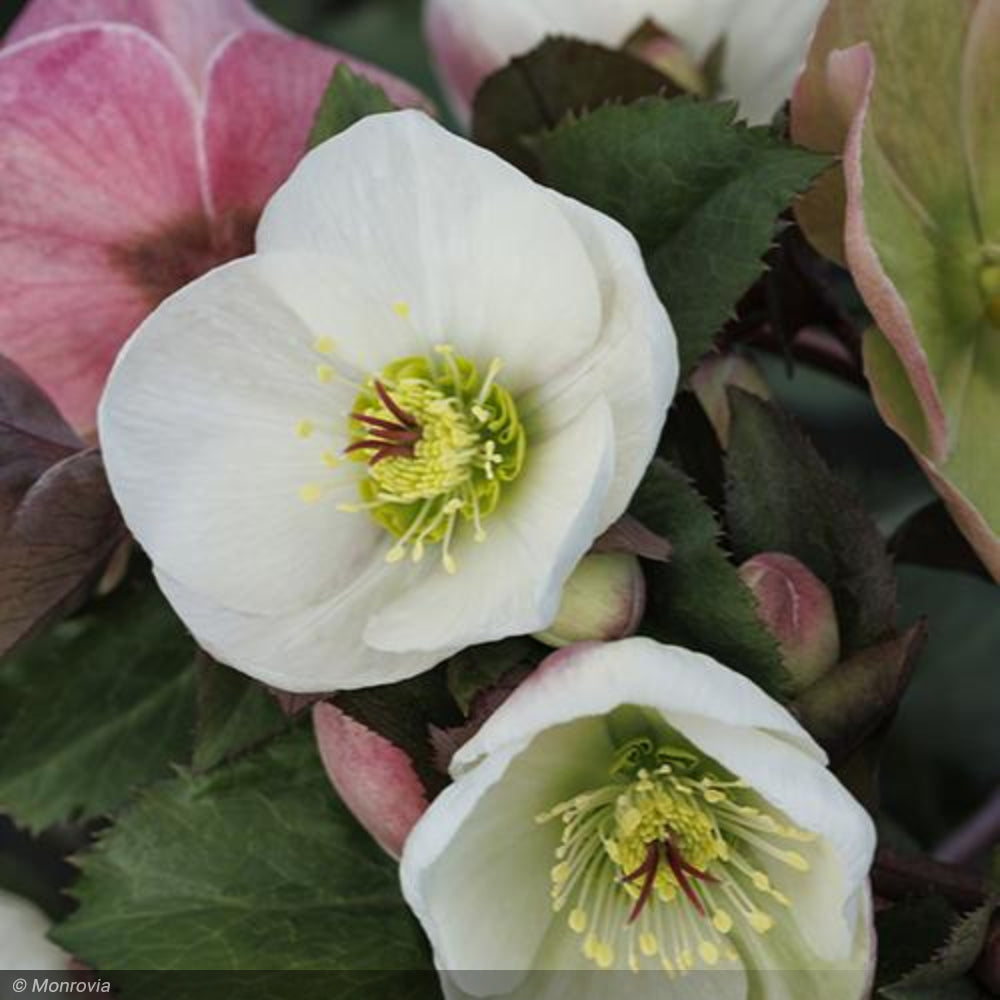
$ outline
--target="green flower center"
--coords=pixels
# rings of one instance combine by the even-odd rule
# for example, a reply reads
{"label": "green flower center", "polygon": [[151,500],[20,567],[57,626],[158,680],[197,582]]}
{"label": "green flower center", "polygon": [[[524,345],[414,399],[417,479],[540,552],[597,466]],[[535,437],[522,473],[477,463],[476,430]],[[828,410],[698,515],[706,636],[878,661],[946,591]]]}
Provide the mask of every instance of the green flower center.
{"label": "green flower center", "polygon": [[742,928],[764,935],[776,925],[771,909],[791,906],[789,898],[772,884],[760,861],[765,857],[796,872],[809,871],[809,860],[789,844],[811,842],[815,837],[767,813],[743,781],[714,771],[710,763],[688,750],[673,746],[656,748],[651,740],[643,737],[626,743],[613,767],[609,784],[577,795],[538,817],[538,822],[562,821],[563,829],[550,879],[553,911],[567,911],[569,928],[583,937],[582,953],[601,968],[612,968],[622,957],[633,971],[653,963],[671,975],[685,974],[699,964],[710,967],[739,957],[729,938]]}
{"label": "green flower center", "polygon": [[367,476],[360,482],[360,503],[347,509],[365,510],[398,540],[389,553],[389,562],[401,561],[408,553],[419,562],[428,546],[441,544],[443,565],[451,574],[458,568],[451,549],[457,532],[465,525],[479,542],[486,538],[484,523],[500,504],[504,487],[517,479],[524,465],[527,441],[512,395],[495,380],[502,365],[495,359],[481,377],[476,365],[444,345],[436,349],[437,358],[409,357],[395,361],[365,383],[350,414],[348,456],[368,466]]}

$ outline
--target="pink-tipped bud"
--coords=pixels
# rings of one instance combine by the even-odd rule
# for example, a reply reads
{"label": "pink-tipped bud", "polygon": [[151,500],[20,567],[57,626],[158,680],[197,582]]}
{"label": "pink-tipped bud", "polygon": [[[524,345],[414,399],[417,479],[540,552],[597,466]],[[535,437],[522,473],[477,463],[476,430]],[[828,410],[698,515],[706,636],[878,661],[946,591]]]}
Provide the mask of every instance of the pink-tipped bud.
{"label": "pink-tipped bud", "polygon": [[321,758],[331,782],[344,803],[362,825],[388,854],[398,859],[409,832],[428,807],[425,790],[407,754],[383,737],[358,722],[330,703],[320,702],[313,709],[314,730]]}
{"label": "pink-tipped bud", "polygon": [[727,390],[731,387],[740,389],[766,400],[771,398],[770,390],[761,371],[754,361],[737,353],[711,355],[698,366],[689,378],[691,386],[723,446],[728,447],[731,415]]}
{"label": "pink-tipped bud", "polygon": [[682,90],[700,97],[711,97],[713,88],[709,75],[678,38],[660,27],[653,20],[647,20],[626,42],[624,47],[628,53],[659,71]]}
{"label": "pink-tipped bud", "polygon": [[583,558],[565,585],[557,617],[549,629],[535,636],[539,641],[556,648],[583,641],[607,641],[625,638],[634,634],[645,611],[646,595],[645,579],[638,558],[630,553],[591,553]]}
{"label": "pink-tipped bud", "polygon": [[777,640],[786,667],[793,679],[794,693],[803,691],[824,676],[839,660],[840,650],[839,628],[832,597],[828,588],[802,563],[790,556],[780,553],[763,553],[751,558],[740,567],[739,574],[756,599],[759,616]]}

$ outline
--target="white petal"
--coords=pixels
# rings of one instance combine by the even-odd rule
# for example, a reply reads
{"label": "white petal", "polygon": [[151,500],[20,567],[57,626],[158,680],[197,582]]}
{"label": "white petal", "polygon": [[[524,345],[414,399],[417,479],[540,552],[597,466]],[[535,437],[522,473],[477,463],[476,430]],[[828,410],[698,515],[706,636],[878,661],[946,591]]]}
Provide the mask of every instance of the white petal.
{"label": "white petal", "polygon": [[798,934],[782,926],[763,936],[744,937],[740,943],[744,950],[753,997],[764,997],[768,1000],[801,1000],[804,996],[818,1000],[867,1000],[871,995],[876,955],[871,893],[866,884],[856,898],[855,937],[849,955],[836,962],[820,961]]}
{"label": "white petal", "polygon": [[[600,397],[573,422],[546,440],[529,444],[525,468],[517,481],[509,487],[499,509],[483,523],[488,537],[478,544],[466,528],[454,550],[458,571],[449,576],[440,565],[417,586],[402,594],[372,618],[364,638],[376,648],[399,651],[437,648],[447,643],[463,646],[547,628],[556,615],[564,583],[599,531],[599,518],[609,486],[615,451],[609,408]],[[424,558],[437,560],[433,549]]]}
{"label": "white petal", "polygon": [[[227,607],[254,614],[284,612],[321,600],[350,582],[387,544],[387,538],[368,516],[337,511],[337,503],[356,500],[356,468],[351,462],[332,472],[321,457],[344,448],[348,412],[357,390],[339,383],[322,385],[315,372],[322,359],[313,348],[317,335],[269,286],[268,265],[253,257],[217,270],[179,292],[151,316],[121,353],[101,403],[100,436],[112,486],[134,534],[162,571]],[[305,503],[299,493],[311,483],[329,491],[321,502]],[[366,322],[363,303],[347,302],[359,327]],[[302,420],[315,423],[315,433],[303,439],[298,434]]]}
{"label": "white petal", "polygon": [[416,586],[413,574],[407,575],[405,568],[376,561],[350,588],[321,603],[284,614],[248,614],[216,604],[211,599],[158,571],[157,580],[168,600],[202,646],[216,659],[281,690],[300,693],[318,693],[392,683],[426,671],[457,651],[459,647],[403,654],[382,652],[365,645],[361,634],[370,611],[381,599],[388,585]]}
{"label": "white petal", "polygon": [[612,219],[573,200],[560,197],[560,205],[590,253],[599,281],[604,313],[600,339],[574,369],[538,391],[525,401],[523,412],[527,419],[535,406],[542,409],[541,417],[558,421],[590,402],[595,392],[603,392],[611,407],[616,445],[616,459],[612,482],[602,513],[600,531],[618,519],[625,510],[655,452],[661,430],[676,389],[679,371],[676,332],[647,274],[638,245],[630,233]]}
{"label": "white petal", "polygon": [[[550,872],[561,832],[558,823],[538,824],[535,817],[573,794],[606,779],[606,761],[611,750],[604,725],[598,720],[585,720],[544,733],[528,746],[507,747],[443,792],[413,829],[406,843],[401,866],[402,891],[433,942],[439,967],[449,971],[457,985],[474,996],[510,990],[531,966],[553,919],[550,894]],[[490,972],[512,972],[509,977],[482,976]]]}
{"label": "white petal", "polygon": [[795,825],[819,835],[816,844],[795,846],[810,861],[809,873],[797,873],[776,861],[765,866],[777,884],[792,898],[794,919],[812,951],[825,961],[844,961],[855,941],[858,896],[867,879],[874,853],[876,837],[873,822],[861,806],[823,765],[766,733],[735,728],[716,721],[670,713],[666,718],[699,748],[749,784],[763,798],[788,816]]}
{"label": "white petal", "polygon": [[485,367],[496,356],[504,361],[503,384],[515,395],[556,375],[592,346],[600,331],[601,305],[593,263],[551,195],[492,154],[454,136],[419,111],[406,111],[369,117],[310,153],[268,205],[257,236],[261,254],[284,251],[316,254],[336,260],[342,273],[373,299],[389,307],[401,302],[409,308],[414,351],[430,344],[451,343],[461,353]]}
{"label": "white petal", "polygon": [[474,738],[456,753],[451,768],[456,775],[480,758],[510,744],[518,744],[546,728],[587,715],[602,715],[624,704],[646,705],[674,718],[700,717],[743,729],[751,727],[767,731],[822,764],[827,757],[793,717],[752,682],[705,655],[641,638],[605,644],[586,644],[568,648],[554,655],[506,701]]}
{"label": "white petal", "polygon": [[723,72],[726,92],[739,100],[742,114],[753,124],[769,122],[781,106],[791,95],[795,81],[805,62],[811,38],[820,15],[825,6],[825,0],[755,0],[735,5],[728,31]]}
{"label": "white petal", "polygon": [[47,935],[51,922],[35,905],[26,900],[0,889],[0,969],[12,971],[45,970],[64,970],[68,968],[69,956],[48,940]]}

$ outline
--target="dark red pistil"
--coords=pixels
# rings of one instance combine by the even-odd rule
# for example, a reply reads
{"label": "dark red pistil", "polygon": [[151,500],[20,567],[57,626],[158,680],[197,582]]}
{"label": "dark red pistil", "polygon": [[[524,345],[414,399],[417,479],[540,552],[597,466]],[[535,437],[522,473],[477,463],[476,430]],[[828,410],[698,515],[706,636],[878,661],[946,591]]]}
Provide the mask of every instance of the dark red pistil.
{"label": "dark red pistil", "polygon": [[706,916],[705,908],[691,883],[691,879],[715,884],[719,881],[709,874],[693,866],[686,861],[677,847],[670,839],[666,838],[661,842],[648,843],[646,856],[640,866],[632,872],[621,876],[620,881],[627,884],[643,879],[639,895],[630,913],[627,923],[631,924],[636,921],[651,898],[658,869],[662,858],[667,864],[684,894],[702,918]]}
{"label": "dark red pistil", "polygon": [[415,454],[415,447],[421,438],[421,432],[417,419],[400,407],[380,381],[375,381],[374,386],[375,390],[386,409],[396,418],[396,422],[360,413],[352,413],[351,418],[371,430],[369,436],[352,444],[345,450],[345,454],[363,451],[373,451],[368,464],[374,466],[388,458],[412,458]]}

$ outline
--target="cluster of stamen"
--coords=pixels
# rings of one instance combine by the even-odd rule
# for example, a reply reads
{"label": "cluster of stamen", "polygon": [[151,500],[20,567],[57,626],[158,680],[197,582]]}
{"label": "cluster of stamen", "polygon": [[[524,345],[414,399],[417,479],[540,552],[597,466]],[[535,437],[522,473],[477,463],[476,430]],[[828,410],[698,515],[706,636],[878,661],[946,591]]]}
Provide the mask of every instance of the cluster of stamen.
{"label": "cluster of stamen", "polygon": [[[344,458],[352,469],[363,463],[366,474],[358,480],[359,501],[338,505],[343,512],[366,512],[398,540],[388,552],[387,561],[421,560],[429,546],[440,545],[442,565],[450,573],[458,568],[452,549],[458,530],[466,523],[477,543],[486,540],[485,522],[499,504],[504,486],[518,477],[525,459],[526,437],[512,396],[496,381],[503,365],[495,358],[482,377],[475,365],[448,345],[438,345],[431,356],[403,357],[356,384],[356,400],[347,418],[349,443],[340,456],[326,452],[321,458],[329,468],[339,468]],[[300,491],[303,501],[312,502],[324,495],[321,486],[310,485]],[[332,381],[339,374],[327,363],[316,369],[321,382]],[[298,428],[299,437],[311,437],[313,426],[305,421]],[[316,350],[330,354],[333,344],[326,337]],[[409,312],[396,309],[403,319]]]}
{"label": "cluster of stamen", "polygon": [[672,975],[684,974],[699,965],[711,967],[739,958],[730,937],[742,928],[763,936],[776,924],[772,911],[792,905],[760,866],[762,856],[781,863],[793,872],[809,871],[808,859],[788,844],[809,842],[815,837],[766,812],[742,780],[710,770],[699,757],[679,747],[657,748],[644,737],[626,745],[606,786],[579,794],[538,817],[540,824],[560,819],[563,829],[551,874],[553,911],[567,913],[568,926],[582,937],[582,953],[599,967],[659,968]]}

